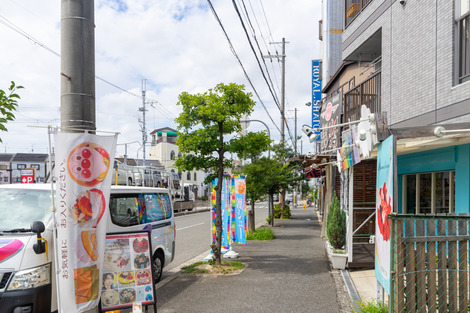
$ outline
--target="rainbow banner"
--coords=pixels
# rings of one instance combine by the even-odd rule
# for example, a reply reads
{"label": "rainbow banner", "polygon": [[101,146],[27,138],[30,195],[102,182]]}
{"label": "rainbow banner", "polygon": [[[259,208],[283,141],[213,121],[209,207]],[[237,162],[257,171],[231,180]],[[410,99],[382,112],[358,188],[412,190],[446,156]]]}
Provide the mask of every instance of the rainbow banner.
{"label": "rainbow banner", "polygon": [[353,166],[361,161],[359,155],[357,147],[355,145],[355,129],[352,125],[350,129],[343,132],[343,136],[344,140],[341,149],[337,153],[337,157],[339,164],[340,171],[343,171],[348,168]]}
{"label": "rainbow banner", "polygon": [[246,176],[233,176],[232,179],[232,239],[233,242],[241,244],[246,245],[247,222],[246,199]]}
{"label": "rainbow banner", "polygon": [[[230,191],[229,187],[230,182],[228,179],[224,178],[222,182],[222,194],[221,203],[222,225],[222,241],[221,248],[225,249],[229,249],[230,220],[230,211],[231,205]],[[212,183],[212,243],[216,243],[216,226],[215,228],[216,211],[215,188],[219,179],[215,178]]]}

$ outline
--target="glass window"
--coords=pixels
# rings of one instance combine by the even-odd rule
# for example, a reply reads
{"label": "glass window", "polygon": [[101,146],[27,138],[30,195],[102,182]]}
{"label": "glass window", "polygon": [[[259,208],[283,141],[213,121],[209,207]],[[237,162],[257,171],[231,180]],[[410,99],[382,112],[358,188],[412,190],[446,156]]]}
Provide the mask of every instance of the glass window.
{"label": "glass window", "polygon": [[175,159],[175,152],[172,150],[170,153],[170,159],[173,160]]}
{"label": "glass window", "polygon": [[139,225],[141,217],[139,213],[140,211],[140,204],[137,195],[112,195],[110,203],[110,212],[113,223],[120,226],[126,226]]}
{"label": "glass window", "polygon": [[146,212],[146,222],[153,222],[171,218],[171,203],[168,194],[145,194],[144,197]]}
{"label": "glass window", "polygon": [[163,194],[151,193],[153,194],[117,195],[111,195],[110,208],[111,219],[116,225],[123,226],[130,226],[152,222],[154,222],[170,218],[172,215],[170,198],[168,194]]}
{"label": "glass window", "polygon": [[191,180],[191,176],[190,172],[187,172],[187,180],[190,181]]}
{"label": "glass window", "polygon": [[40,168],[40,165],[38,164],[31,164],[31,168],[33,168],[37,170],[41,169]]}
{"label": "glass window", "polygon": [[458,69],[459,83],[470,81],[470,0],[456,0],[456,19],[457,23],[458,45],[458,59]]}
{"label": "glass window", "polygon": [[4,182],[8,182],[8,177],[3,177]]}
{"label": "glass window", "polygon": [[20,170],[25,169],[26,168],[26,164],[17,164],[17,169]]}
{"label": "glass window", "polygon": [[52,217],[50,209],[51,205],[51,190],[27,190],[19,188],[17,189],[4,189],[0,190],[0,230],[8,230],[18,228],[24,228],[29,229],[33,221],[41,221],[46,224]]}
{"label": "glass window", "polygon": [[193,176],[194,178],[195,183],[197,180],[197,175],[195,171]]}
{"label": "glass window", "polygon": [[403,212],[410,214],[428,214],[451,213],[455,212],[454,206],[455,200],[455,171],[447,171],[443,172],[438,172],[403,175]]}

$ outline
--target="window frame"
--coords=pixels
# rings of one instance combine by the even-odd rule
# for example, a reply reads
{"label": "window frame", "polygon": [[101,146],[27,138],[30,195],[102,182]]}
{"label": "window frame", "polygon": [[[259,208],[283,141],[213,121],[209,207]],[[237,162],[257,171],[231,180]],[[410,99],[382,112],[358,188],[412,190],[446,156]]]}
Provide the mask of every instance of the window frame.
{"label": "window frame", "polygon": [[17,170],[21,170],[26,169],[26,164],[17,164]]}
{"label": "window frame", "polygon": [[[434,215],[438,214],[436,210],[436,186],[437,188],[436,179],[436,175],[439,173],[449,173],[449,189],[448,194],[449,210],[446,214],[455,213],[455,170],[450,170],[446,171],[440,171],[430,172],[416,173],[402,174],[402,195],[401,199],[402,205],[402,214],[408,214],[407,195],[407,178],[410,176],[415,176],[415,208],[414,213],[410,214],[423,215],[425,214],[430,215]],[[421,183],[420,175],[427,175],[431,174],[431,212],[429,213],[421,212],[421,196],[422,190],[420,185]]]}
{"label": "window frame", "polygon": [[[460,12],[461,4],[461,0],[456,0],[456,15],[457,37],[457,74],[458,84],[470,81],[470,7],[466,13]],[[466,29],[465,36],[462,31],[462,27]]]}

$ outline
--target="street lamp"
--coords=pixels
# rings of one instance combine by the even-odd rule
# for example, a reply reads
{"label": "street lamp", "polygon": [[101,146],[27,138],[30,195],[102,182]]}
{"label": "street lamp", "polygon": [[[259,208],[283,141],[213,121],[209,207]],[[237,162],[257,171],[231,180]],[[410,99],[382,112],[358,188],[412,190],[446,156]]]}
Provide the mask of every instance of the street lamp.
{"label": "street lamp", "polygon": [[[241,120],[240,122],[246,123],[249,122],[259,122],[263,124],[266,128],[267,130],[269,139],[271,140],[270,135],[270,131],[268,125],[264,122],[260,120]],[[268,151],[268,158],[270,158],[270,148]]]}

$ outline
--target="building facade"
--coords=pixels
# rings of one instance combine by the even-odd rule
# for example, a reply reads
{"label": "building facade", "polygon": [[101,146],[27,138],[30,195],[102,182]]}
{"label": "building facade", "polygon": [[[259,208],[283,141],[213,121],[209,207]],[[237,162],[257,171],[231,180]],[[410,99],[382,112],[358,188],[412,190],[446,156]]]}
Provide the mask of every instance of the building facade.
{"label": "building facade", "polygon": [[197,197],[205,196],[209,196],[211,191],[204,183],[207,174],[203,171],[199,170],[190,171],[179,173],[174,165],[177,157],[181,155],[176,143],[177,131],[168,127],[157,129],[151,132],[151,139],[152,137],[151,146],[149,152],[149,159],[159,160],[167,172],[178,173],[183,185],[191,184],[197,187]]}

